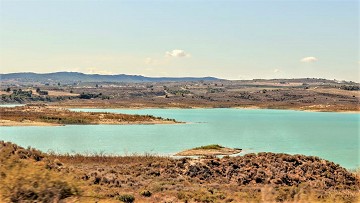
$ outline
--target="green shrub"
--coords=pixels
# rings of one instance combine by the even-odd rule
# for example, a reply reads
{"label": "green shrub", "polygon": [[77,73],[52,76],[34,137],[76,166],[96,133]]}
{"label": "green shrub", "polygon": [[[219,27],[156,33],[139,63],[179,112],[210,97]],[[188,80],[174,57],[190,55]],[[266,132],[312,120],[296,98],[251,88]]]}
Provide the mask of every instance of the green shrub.
{"label": "green shrub", "polygon": [[116,198],[119,200],[125,203],[131,203],[135,201],[135,197],[133,195],[127,194],[122,194],[124,195],[120,195]]}
{"label": "green shrub", "polygon": [[223,146],[216,144],[210,144],[212,145],[208,145],[194,148],[195,149],[218,149],[225,148]]}
{"label": "green shrub", "polygon": [[140,193],[140,194],[145,197],[149,197],[153,194],[149,191],[147,190],[145,190]]}

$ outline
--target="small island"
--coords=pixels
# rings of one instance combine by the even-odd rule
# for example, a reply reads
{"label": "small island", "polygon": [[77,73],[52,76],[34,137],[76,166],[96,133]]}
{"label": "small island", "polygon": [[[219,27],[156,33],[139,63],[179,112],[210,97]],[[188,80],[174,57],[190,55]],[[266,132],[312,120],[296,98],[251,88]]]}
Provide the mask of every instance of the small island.
{"label": "small island", "polygon": [[208,145],[186,150],[175,154],[175,156],[208,156],[227,155],[231,155],[240,153],[243,150],[236,148],[230,148],[224,147],[220,145],[216,144],[211,144],[213,145]]}
{"label": "small island", "polygon": [[172,124],[181,123],[174,119],[170,119],[152,116],[153,115],[136,115],[124,114],[101,112],[77,112],[62,108],[49,107],[43,104],[44,105],[29,105],[14,107],[0,107],[0,126],[41,126],[64,125],[81,125],[92,124],[90,125],[99,124],[120,125],[131,124]]}

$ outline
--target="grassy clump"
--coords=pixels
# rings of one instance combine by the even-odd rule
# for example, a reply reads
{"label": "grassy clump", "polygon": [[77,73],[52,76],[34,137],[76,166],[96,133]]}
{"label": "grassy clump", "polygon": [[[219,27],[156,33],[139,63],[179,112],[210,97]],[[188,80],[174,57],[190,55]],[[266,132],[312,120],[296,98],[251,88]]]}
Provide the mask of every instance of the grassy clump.
{"label": "grassy clump", "polygon": [[67,124],[87,124],[92,123],[90,122],[92,121],[81,118],[64,117],[50,116],[41,116],[39,117],[41,121],[49,123]]}
{"label": "grassy clump", "polygon": [[120,195],[115,199],[117,199],[125,203],[131,203],[135,201],[135,197],[133,195],[127,194],[122,194],[124,195]]}
{"label": "grassy clump", "polygon": [[224,148],[223,146],[216,144],[212,144],[210,145],[202,146],[194,148],[194,149],[198,150],[202,149],[207,150],[211,149],[209,150],[216,150]]}
{"label": "grassy clump", "polygon": [[144,190],[143,192],[142,190],[140,194],[145,197],[149,197],[153,194],[148,190]]}

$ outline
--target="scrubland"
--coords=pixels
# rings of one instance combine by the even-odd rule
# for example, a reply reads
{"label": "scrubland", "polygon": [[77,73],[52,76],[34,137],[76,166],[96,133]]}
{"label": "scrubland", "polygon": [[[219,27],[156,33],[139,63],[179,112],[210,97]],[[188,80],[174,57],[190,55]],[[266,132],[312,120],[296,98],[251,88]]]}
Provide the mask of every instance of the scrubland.
{"label": "scrubland", "polygon": [[30,148],[26,149],[10,143],[0,142],[0,192],[2,201],[7,202],[164,202],[359,202],[359,172],[350,172],[338,165],[331,162],[310,156],[267,153],[249,154],[243,156],[216,158],[218,157],[204,157],[197,159],[184,158],[178,159],[151,155],[107,156],[102,154],[82,155],[76,154],[68,155],[47,154]]}

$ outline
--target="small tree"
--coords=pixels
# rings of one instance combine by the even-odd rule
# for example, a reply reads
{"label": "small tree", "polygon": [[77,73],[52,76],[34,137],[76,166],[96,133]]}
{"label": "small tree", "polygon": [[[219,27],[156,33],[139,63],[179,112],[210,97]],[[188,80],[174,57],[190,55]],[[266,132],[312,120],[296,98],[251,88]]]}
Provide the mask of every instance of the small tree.
{"label": "small tree", "polygon": [[36,91],[38,93],[41,91],[40,88],[37,88]]}
{"label": "small tree", "polygon": [[9,86],[6,90],[6,92],[10,92],[11,90]]}

